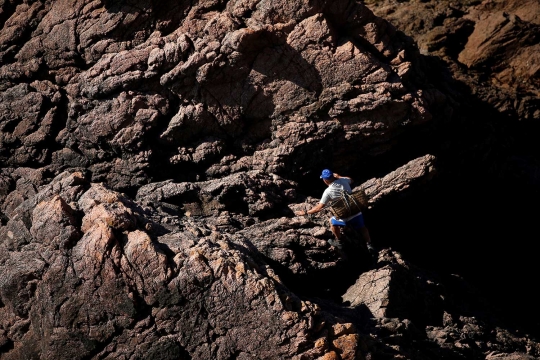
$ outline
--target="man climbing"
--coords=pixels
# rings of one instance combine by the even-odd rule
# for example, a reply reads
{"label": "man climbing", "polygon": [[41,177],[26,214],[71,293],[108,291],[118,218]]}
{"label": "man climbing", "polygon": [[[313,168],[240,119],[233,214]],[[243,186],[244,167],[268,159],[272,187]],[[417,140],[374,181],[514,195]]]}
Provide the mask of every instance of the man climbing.
{"label": "man climbing", "polygon": [[[328,169],[324,169],[320,177],[328,187],[324,192],[318,204],[307,211],[300,210],[295,212],[296,215],[301,216],[320,212],[324,207],[340,197],[343,190],[350,194],[352,193],[351,184],[354,181],[349,177],[341,176]],[[368,249],[370,253],[376,252],[372,246],[369,232],[364,222],[364,218],[361,211],[351,216],[343,219],[338,219],[332,216],[330,220],[330,228],[336,240],[329,240],[329,244],[339,249],[342,249],[341,239],[343,227],[348,226],[360,232],[366,243]]]}

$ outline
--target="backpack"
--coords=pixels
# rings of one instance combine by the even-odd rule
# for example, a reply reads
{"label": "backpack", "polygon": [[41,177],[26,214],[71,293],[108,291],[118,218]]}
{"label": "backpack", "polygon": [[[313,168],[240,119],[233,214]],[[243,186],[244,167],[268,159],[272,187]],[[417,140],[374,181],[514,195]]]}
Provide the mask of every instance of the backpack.
{"label": "backpack", "polygon": [[367,209],[368,205],[369,198],[368,197],[363,189],[359,189],[354,191],[350,194],[345,191],[342,191],[340,197],[332,202],[330,205],[330,209],[333,215],[337,218],[343,219],[354,215]]}

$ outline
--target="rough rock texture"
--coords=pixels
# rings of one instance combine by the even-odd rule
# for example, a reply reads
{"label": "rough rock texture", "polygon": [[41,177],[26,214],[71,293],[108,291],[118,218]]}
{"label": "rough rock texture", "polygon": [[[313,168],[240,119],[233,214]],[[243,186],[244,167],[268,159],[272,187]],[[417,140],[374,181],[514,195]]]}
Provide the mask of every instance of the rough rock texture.
{"label": "rough rock texture", "polygon": [[[500,355],[504,358],[518,358],[523,359],[536,358],[540,345],[525,338],[519,339],[492,323],[493,319],[488,316],[490,305],[482,300],[464,281],[455,275],[444,278],[417,268],[403,259],[399,254],[389,250],[383,250],[379,255],[377,268],[364,273],[357,280],[342,296],[344,302],[353,308],[362,307],[374,316],[373,327],[370,331],[385,339],[395,353],[394,358],[453,358],[458,357],[475,359]],[[423,350],[420,354],[411,343],[421,343]],[[471,299],[481,300],[475,304]]]}
{"label": "rough rock texture", "polygon": [[[3,246],[1,295],[2,299],[3,348],[12,348],[4,357],[8,359],[69,357],[74,358],[153,358],[150,354],[170,358],[229,358],[233,355],[245,358],[285,357],[303,352],[306,348],[307,337],[317,323],[314,318],[316,307],[301,301],[282,286],[269,267],[252,260],[245,246],[235,244],[217,232],[193,241],[183,236],[170,236],[162,243],[144,231],[144,210],[123,196],[98,184],[81,184],[81,173],[60,176],[29,202],[37,202],[32,212],[29,242],[16,248]],[[28,207],[22,204],[14,216],[25,217]]]}
{"label": "rough rock texture", "polygon": [[[234,233],[226,222],[214,218],[207,221],[195,218],[172,216],[163,211],[140,205],[101,184],[87,182],[82,173],[65,173],[59,175],[14,210],[8,223],[0,228],[0,232],[6,240],[1,244],[0,283],[2,330],[0,339],[5,359],[39,358],[50,359],[61,357],[114,359],[118,358],[217,359],[241,358],[348,359],[379,357],[415,358],[417,352],[428,358],[457,358],[499,353],[540,355],[540,345],[529,338],[498,327],[487,303],[460,278],[440,279],[407,263],[400,255],[389,250],[381,251],[376,267],[369,267],[343,295],[343,306],[315,297],[299,298],[286,287],[287,278],[305,274],[304,281],[317,282],[308,276],[319,275],[318,286],[332,286],[337,280],[323,273],[338,274],[349,259],[341,257],[324,241],[297,226],[306,226],[304,221],[291,222],[286,218],[278,219],[277,224],[262,222]],[[371,194],[374,199],[384,197],[384,190],[420,180],[431,165],[428,157],[410,163],[388,178],[371,181],[388,185]],[[11,231],[17,224],[27,232],[21,235]],[[281,235],[281,239],[261,236],[264,232]],[[289,269],[271,267],[273,262]],[[230,182],[223,188],[235,188]],[[169,217],[179,223],[166,221]]]}
{"label": "rough rock texture", "polygon": [[[1,107],[2,130],[0,159],[8,166],[30,165],[49,168],[55,174],[67,168],[88,168],[94,181],[105,181],[116,189],[127,190],[155,180],[220,178],[231,173],[256,169],[288,176],[306,173],[293,164],[303,163],[305,167],[330,156],[337,159],[350,148],[358,149],[357,157],[388,151],[391,141],[406,129],[430,121],[445,98],[436,88],[415,84],[423,77],[415,75],[414,60],[416,54],[409,40],[362,5],[346,1],[335,3],[299,1],[283,7],[278,3],[233,1],[224,3],[198,2],[188,7],[171,2],[160,5],[159,10],[145,4],[84,2],[61,2],[14,6],[4,3],[5,31],[3,48]],[[321,143],[347,144],[328,153],[316,151],[311,159],[305,160],[305,154],[322,147]],[[18,39],[9,34],[27,34]],[[34,21],[23,21],[33,15]]]}
{"label": "rough rock texture", "polygon": [[[504,307],[511,309],[509,319],[530,319],[530,329],[536,329],[540,324],[540,317],[536,311],[529,311],[539,299],[527,284],[532,280],[526,275],[533,272],[534,250],[528,246],[532,229],[528,226],[538,214],[533,208],[540,198],[539,156],[540,152],[536,139],[539,129],[539,70],[539,18],[540,10],[538,1],[501,1],[497,0],[477,1],[390,1],[366,1],[366,5],[377,15],[386,19],[407,35],[414,37],[426,62],[424,68],[454,106],[453,125],[442,125],[437,131],[444,135],[437,140],[447,149],[441,152],[433,150],[448,175],[448,164],[458,176],[451,175],[435,196],[416,193],[416,199],[400,206],[394,202],[383,209],[376,217],[403,217],[403,211],[417,214],[403,220],[401,227],[422,218],[426,234],[424,241],[417,231],[411,231],[410,235],[395,232],[396,238],[403,236],[418,244],[409,254],[418,253],[420,259],[435,253],[445,255],[430,263],[446,263],[443,267],[454,268],[455,258],[462,259],[461,263],[471,263],[468,274]],[[458,213],[460,221],[456,224],[452,219]],[[448,210],[437,211],[438,204]],[[505,214],[505,219],[501,224],[501,214]]]}
{"label": "rough rock texture", "polygon": [[[0,323],[0,354],[2,359],[392,359],[539,358],[540,346],[531,334],[508,324],[484,296],[458,275],[438,274],[415,266],[387,244],[407,231],[396,223],[422,206],[412,207],[394,217],[379,212],[439,191],[458,177],[484,171],[510,177],[525,191],[539,184],[535,152],[508,160],[493,155],[505,140],[498,119],[478,120],[478,113],[516,116],[507,123],[538,119],[538,3],[496,2],[451,5],[410,2],[432,14],[419,19],[418,26],[399,31],[399,19],[410,19],[403,2],[310,1],[220,0],[182,2],[41,0],[28,2],[0,2]],[[358,234],[347,231],[343,252],[329,245],[328,212],[295,218],[294,211],[316,204],[324,186],[317,177],[325,166],[352,177],[371,199],[366,215],[378,235],[395,228],[397,236],[373,236],[380,253],[374,260]],[[425,55],[426,51],[449,63],[447,68]],[[469,102],[469,85],[478,97]],[[446,227],[431,236],[443,237]],[[466,113],[481,104],[472,116]]]}
{"label": "rough rock texture", "polygon": [[369,7],[376,14],[388,20],[399,29],[414,37],[422,54],[436,56],[447,62],[456,78],[468,85],[473,93],[505,115],[519,118],[523,120],[536,121],[540,120],[540,105],[538,97],[540,86],[540,4],[535,0],[509,1],[499,0],[477,1],[421,1],[411,0],[401,1],[390,0],[386,1],[366,1]]}

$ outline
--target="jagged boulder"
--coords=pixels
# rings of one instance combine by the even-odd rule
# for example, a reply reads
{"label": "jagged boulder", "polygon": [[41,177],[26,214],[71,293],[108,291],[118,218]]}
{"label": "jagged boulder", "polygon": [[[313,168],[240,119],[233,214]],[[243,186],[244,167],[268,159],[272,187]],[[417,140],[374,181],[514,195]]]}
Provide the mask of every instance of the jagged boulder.
{"label": "jagged boulder", "polygon": [[[301,300],[284,286],[270,266],[258,260],[252,244],[229,240],[229,235],[215,232],[192,239],[178,232],[155,238],[145,230],[145,210],[124,196],[101,185],[86,183],[79,173],[60,175],[27,202],[36,204],[28,220],[27,241],[14,248],[4,241],[1,245],[0,271],[3,279],[0,285],[1,340],[2,358],[11,359],[31,358],[52,359],[68,356],[74,358],[144,358],[151,357],[172,358],[227,359],[234,355],[243,358],[294,358],[313,359],[338,348],[356,354],[357,343],[328,346],[332,339],[341,339],[342,334],[320,333],[325,325],[318,320],[321,314],[316,304]],[[24,203],[16,210],[23,214],[27,209]],[[319,336],[318,345],[313,340]]]}
{"label": "jagged boulder", "polygon": [[[377,267],[360,275],[356,282],[342,295],[343,302],[353,308],[357,308],[373,316],[371,332],[376,334],[379,339],[391,344],[394,356],[417,357],[410,343],[416,343],[416,347],[421,346],[425,352],[436,358],[497,358],[497,354],[504,358],[518,358],[529,359],[539,356],[540,346],[527,335],[521,335],[497,327],[489,301],[479,293],[464,280],[455,275],[445,277],[420,269],[404,260],[400,254],[388,249],[380,252]],[[388,350],[376,346],[374,351],[378,356],[388,355]],[[509,339],[513,346],[509,348]]]}

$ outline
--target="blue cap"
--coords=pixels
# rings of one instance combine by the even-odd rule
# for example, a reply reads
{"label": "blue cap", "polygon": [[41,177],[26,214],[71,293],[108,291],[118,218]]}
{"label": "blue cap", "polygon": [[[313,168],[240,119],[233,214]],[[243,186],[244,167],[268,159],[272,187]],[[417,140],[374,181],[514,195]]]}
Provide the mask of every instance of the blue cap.
{"label": "blue cap", "polygon": [[327,180],[333,177],[333,173],[332,171],[328,169],[324,169],[321,174],[320,178]]}

